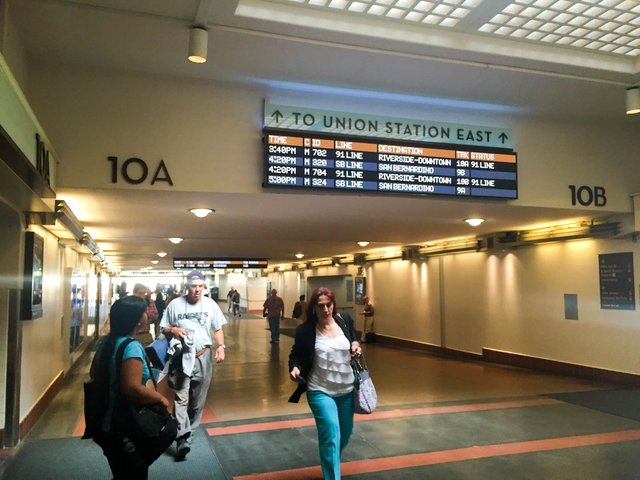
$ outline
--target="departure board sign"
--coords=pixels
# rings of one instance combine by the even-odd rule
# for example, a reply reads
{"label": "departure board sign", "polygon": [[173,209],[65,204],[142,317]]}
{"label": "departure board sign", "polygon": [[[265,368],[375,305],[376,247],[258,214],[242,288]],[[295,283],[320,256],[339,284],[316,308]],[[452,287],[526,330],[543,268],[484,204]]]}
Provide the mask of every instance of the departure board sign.
{"label": "departure board sign", "polygon": [[264,187],[292,187],[312,189],[329,189],[351,191],[370,191],[413,194],[445,195],[513,199],[517,199],[517,153],[496,149],[460,147],[435,147],[431,144],[377,139],[373,140],[332,135],[265,130],[265,164]]}
{"label": "departure board sign", "polygon": [[268,267],[268,261],[265,259],[250,259],[228,258],[195,258],[175,257],[173,260],[173,265],[174,269],[264,269]]}

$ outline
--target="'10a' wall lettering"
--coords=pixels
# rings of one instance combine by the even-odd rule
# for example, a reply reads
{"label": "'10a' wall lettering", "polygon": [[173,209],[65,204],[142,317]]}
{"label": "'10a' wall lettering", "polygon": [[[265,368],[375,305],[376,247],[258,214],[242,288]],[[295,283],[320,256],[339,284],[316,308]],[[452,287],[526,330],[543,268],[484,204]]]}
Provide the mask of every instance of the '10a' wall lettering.
{"label": "'10a' wall lettering", "polygon": [[[110,156],[106,159],[111,163],[111,183],[118,183],[119,176],[128,183],[136,185],[143,183],[150,177],[149,173],[150,169],[146,162],[139,158],[133,157],[126,160],[119,166],[118,157]],[[164,161],[161,159],[149,181],[152,186],[157,182],[165,182],[172,186],[174,185]]]}

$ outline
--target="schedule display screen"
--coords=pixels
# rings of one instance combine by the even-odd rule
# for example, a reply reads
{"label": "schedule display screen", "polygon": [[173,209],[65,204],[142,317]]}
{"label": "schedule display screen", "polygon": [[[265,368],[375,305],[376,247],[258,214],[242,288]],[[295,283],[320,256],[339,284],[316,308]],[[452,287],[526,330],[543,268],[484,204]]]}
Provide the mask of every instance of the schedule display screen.
{"label": "schedule display screen", "polygon": [[330,136],[308,132],[295,133],[275,130],[264,130],[265,156],[264,187],[290,187],[355,191],[373,191],[412,194],[450,195],[472,197],[517,198],[517,155],[513,152],[465,147],[435,148],[431,145],[379,139],[374,140],[339,136]]}
{"label": "schedule display screen", "polygon": [[173,265],[174,269],[253,269],[263,269],[268,267],[268,261],[265,259],[248,259],[226,258],[179,258],[177,257],[173,259]]}

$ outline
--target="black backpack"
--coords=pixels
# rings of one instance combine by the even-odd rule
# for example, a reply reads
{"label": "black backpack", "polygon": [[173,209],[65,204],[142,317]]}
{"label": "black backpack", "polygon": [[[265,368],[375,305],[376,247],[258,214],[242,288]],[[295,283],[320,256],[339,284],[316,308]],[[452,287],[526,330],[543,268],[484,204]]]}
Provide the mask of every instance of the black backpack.
{"label": "black backpack", "polygon": [[97,349],[91,365],[90,376],[90,380],[84,383],[84,405],[85,429],[82,439],[95,438],[102,430],[102,422],[108,410],[110,397],[110,355],[104,355],[104,350],[108,347],[105,343],[114,341],[112,337],[106,336],[99,341]]}
{"label": "black backpack", "polygon": [[[177,420],[160,404],[137,405],[126,401],[120,394],[115,397],[114,414],[112,419],[111,430],[127,436],[131,439],[149,465],[163,453],[175,439],[177,434]],[[105,345],[103,349],[99,347],[91,366],[91,379],[84,384],[85,432],[82,439],[91,438],[99,441],[103,419],[109,407],[110,391],[110,363],[111,355],[104,355]],[[116,378],[119,379],[124,350],[128,344],[136,340],[129,338],[123,341],[116,352]],[[107,337],[103,342],[115,340]],[[146,358],[150,371],[151,366]]]}

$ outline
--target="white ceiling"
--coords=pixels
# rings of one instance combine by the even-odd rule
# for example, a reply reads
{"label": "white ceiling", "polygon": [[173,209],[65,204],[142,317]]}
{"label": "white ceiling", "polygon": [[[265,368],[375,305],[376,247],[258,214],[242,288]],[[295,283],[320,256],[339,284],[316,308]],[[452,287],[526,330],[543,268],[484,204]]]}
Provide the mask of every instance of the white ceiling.
{"label": "white ceiling", "polygon": [[[640,81],[640,1],[606,0],[557,1],[553,0],[449,0],[429,2],[414,0],[144,0],[12,0],[10,9],[29,62],[48,61],[96,66],[184,77],[272,85],[319,85],[375,96],[380,92],[431,104],[454,101],[508,111],[512,115],[533,115],[579,122],[623,122],[624,88]],[[127,191],[126,198],[115,191],[89,191],[76,186],[57,189],[118,269],[137,269],[148,266],[158,250],[170,252],[157,268],[168,266],[170,256],[226,256],[265,257],[276,263],[295,261],[294,254],[302,250],[308,259],[365,251],[354,244],[359,240],[373,241],[372,247],[417,243],[472,233],[461,220],[469,216],[484,216],[488,221],[473,233],[501,231],[573,217],[576,211],[512,207],[503,202],[408,198],[403,196],[345,195],[323,196],[321,207],[315,194],[261,195]],[[209,60],[198,67],[184,61],[189,26],[201,25],[209,29]],[[185,214],[186,209],[200,203],[213,206],[217,212],[203,221]],[[163,211],[161,222],[152,214],[132,221],[127,213],[134,203],[143,212]],[[166,239],[173,236],[187,237],[183,243],[174,247]],[[416,97],[416,92],[429,92],[429,96]]]}

